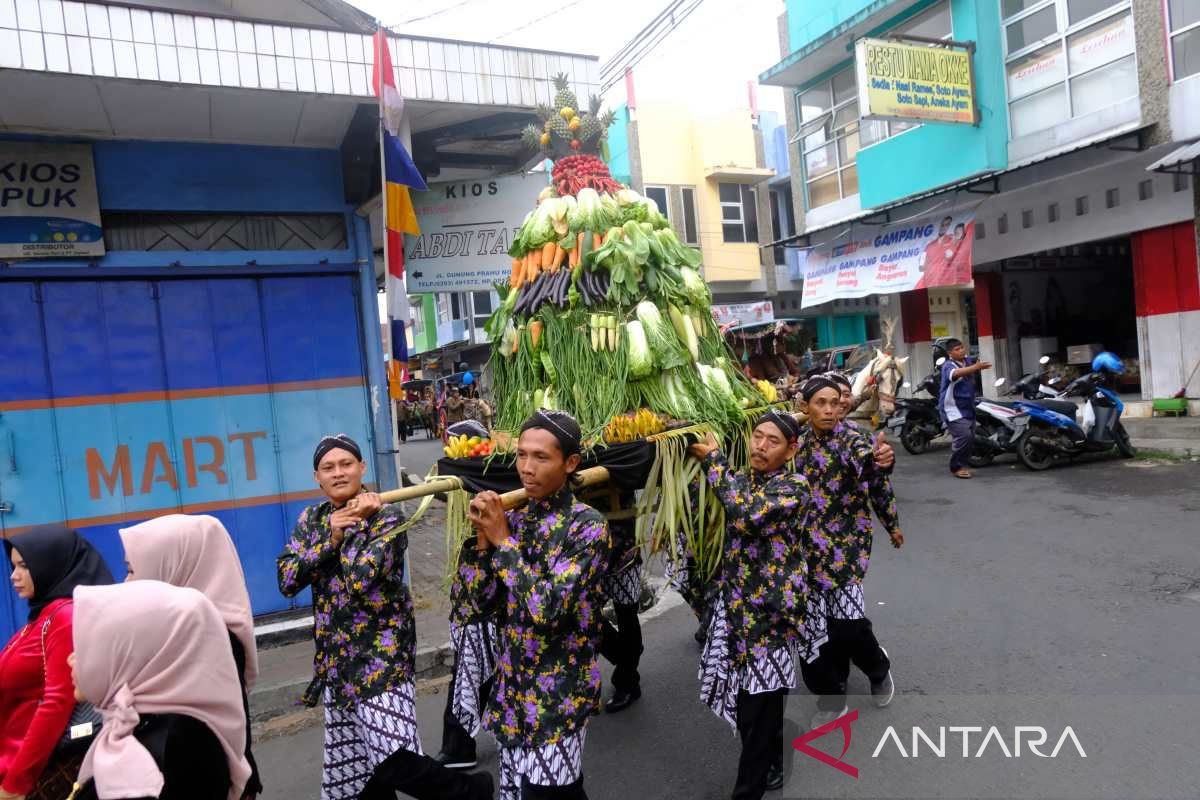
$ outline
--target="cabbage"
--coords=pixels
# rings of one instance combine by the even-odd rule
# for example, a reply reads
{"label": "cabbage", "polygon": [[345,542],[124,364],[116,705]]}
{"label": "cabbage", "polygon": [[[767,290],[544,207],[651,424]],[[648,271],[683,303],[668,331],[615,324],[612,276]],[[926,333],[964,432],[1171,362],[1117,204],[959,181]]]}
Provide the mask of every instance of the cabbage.
{"label": "cabbage", "polygon": [[615,196],[619,205],[623,207],[638,204],[644,199],[636,191],[626,188],[618,191]]}
{"label": "cabbage", "polygon": [[679,271],[682,278],[684,294],[692,304],[702,308],[710,306],[710,298],[709,291],[700,274],[694,269],[690,267],[681,267]]}
{"label": "cabbage", "polygon": [[599,193],[590,188],[583,188],[576,195],[576,206],[575,213],[577,217],[577,222],[572,222],[573,230],[578,223],[578,230],[602,231],[607,229],[608,225],[602,225],[600,217],[601,205]]}
{"label": "cabbage", "polygon": [[635,319],[626,324],[626,334],[628,345],[628,373],[631,378],[636,379],[646,377],[654,371],[654,362],[642,324]]}
{"label": "cabbage", "polygon": [[637,304],[635,311],[656,364],[664,370],[683,365],[688,361],[680,343],[671,326],[664,318],[655,304],[648,301],[643,301]]}

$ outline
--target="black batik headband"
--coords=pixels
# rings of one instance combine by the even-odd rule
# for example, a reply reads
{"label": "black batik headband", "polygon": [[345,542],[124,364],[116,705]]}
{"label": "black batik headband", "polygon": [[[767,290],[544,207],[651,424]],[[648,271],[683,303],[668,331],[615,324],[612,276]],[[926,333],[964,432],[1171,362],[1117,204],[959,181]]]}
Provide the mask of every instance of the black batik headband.
{"label": "black batik headband", "polygon": [[317,469],[322,458],[333,449],[344,449],[356,457],[359,461],[363,461],[361,449],[357,443],[344,433],[335,435],[328,435],[322,438],[315,449],[313,459],[313,470]]}
{"label": "black batik headband", "polygon": [[840,394],[841,390],[837,382],[823,375],[817,375],[805,382],[801,389],[801,394],[803,399],[806,403],[810,401],[814,395],[822,389],[829,388],[833,389]]}
{"label": "black batik headband", "polygon": [[581,452],[582,433],[578,422],[567,412],[556,410],[538,410],[533,413],[521,428],[521,433],[533,429],[542,429],[551,433],[558,441],[565,457]]}
{"label": "black batik headband", "polygon": [[774,424],[784,435],[789,442],[797,440],[800,436],[801,428],[799,423],[793,415],[771,409],[759,417],[756,427],[768,422]]}

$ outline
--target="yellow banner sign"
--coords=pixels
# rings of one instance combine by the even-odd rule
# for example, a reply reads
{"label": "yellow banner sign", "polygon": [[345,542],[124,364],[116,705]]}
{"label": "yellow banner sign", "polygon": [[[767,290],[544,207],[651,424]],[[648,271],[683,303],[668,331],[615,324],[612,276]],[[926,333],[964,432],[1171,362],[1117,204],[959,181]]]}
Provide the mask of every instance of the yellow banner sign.
{"label": "yellow banner sign", "polygon": [[970,51],[965,47],[906,43],[888,40],[860,39],[856,46],[856,62],[861,113],[862,117],[973,124],[978,122]]}

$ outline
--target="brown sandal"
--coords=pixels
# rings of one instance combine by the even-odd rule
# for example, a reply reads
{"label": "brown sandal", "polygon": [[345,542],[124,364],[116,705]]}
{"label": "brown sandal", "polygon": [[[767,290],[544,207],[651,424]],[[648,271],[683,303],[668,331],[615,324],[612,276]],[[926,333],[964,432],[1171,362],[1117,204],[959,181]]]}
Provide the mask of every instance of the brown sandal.
{"label": "brown sandal", "polygon": [[952,473],[955,477],[962,479],[969,479],[973,478],[973,474],[968,470],[964,468],[959,470]]}

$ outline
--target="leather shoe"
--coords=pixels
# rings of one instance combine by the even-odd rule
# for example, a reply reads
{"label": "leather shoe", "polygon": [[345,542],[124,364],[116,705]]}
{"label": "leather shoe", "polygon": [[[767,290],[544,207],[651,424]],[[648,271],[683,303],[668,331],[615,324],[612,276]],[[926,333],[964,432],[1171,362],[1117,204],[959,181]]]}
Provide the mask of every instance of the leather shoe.
{"label": "leather shoe", "polygon": [[784,773],[782,764],[771,764],[767,774],[766,790],[771,791],[778,790],[782,788],[784,784]]}
{"label": "leather shoe", "polygon": [[462,770],[471,769],[477,765],[477,758],[473,749],[470,751],[451,753],[441,750],[433,759],[447,769]]}
{"label": "leather shoe", "polygon": [[641,697],[641,689],[636,687],[630,690],[617,690],[605,705],[606,713],[617,713],[627,708]]}

